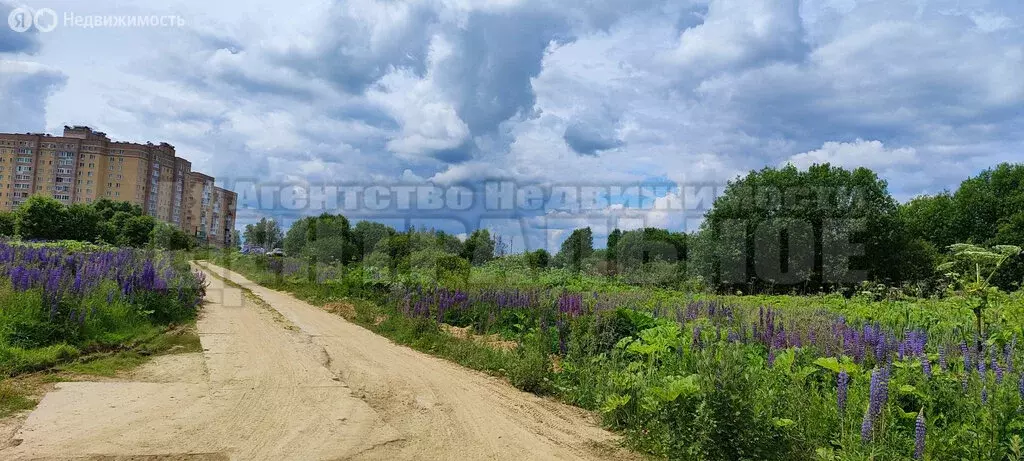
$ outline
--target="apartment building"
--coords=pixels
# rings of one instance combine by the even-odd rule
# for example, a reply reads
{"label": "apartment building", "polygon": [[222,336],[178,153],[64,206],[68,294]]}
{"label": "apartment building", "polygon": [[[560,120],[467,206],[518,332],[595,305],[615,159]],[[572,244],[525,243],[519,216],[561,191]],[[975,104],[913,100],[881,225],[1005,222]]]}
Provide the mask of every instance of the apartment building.
{"label": "apartment building", "polygon": [[[65,204],[92,203],[102,198],[129,202],[139,206],[145,213],[159,220],[172,224],[197,237],[201,242],[220,247],[231,245],[237,197],[233,192],[214,187],[214,178],[192,170],[189,160],[177,157],[174,146],[167,144],[116,142],[109,139],[106,134],[84,126],[65,126],[62,137],[39,133],[12,134],[0,133],[0,210],[13,210],[32,194],[52,197]],[[196,185],[198,195],[192,200]]]}
{"label": "apartment building", "polygon": [[187,226],[184,231],[196,236],[201,241],[208,242],[212,220],[212,212],[214,185],[214,178],[199,172],[190,172],[186,177],[186,189],[187,197],[185,197],[186,217]]}

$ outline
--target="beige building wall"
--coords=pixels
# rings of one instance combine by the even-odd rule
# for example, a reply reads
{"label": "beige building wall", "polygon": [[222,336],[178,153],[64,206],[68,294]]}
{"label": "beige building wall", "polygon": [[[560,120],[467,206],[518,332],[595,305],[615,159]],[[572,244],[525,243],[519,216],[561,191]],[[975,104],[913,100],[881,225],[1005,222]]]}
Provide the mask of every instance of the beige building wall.
{"label": "beige building wall", "polygon": [[231,247],[235,242],[233,232],[235,228],[235,215],[237,208],[237,193],[224,189],[220,189],[222,201],[221,210],[221,221],[222,245],[215,245],[221,247]]}
{"label": "beige building wall", "polygon": [[89,204],[101,199],[128,202],[139,206],[146,214],[179,227],[189,234],[197,237],[201,243],[220,247],[230,245],[235,223],[237,193],[214,187],[214,178],[191,170],[191,162],[176,156],[175,148],[169,144],[113,142],[105,134],[84,126],[65,126],[63,137],[36,133],[20,134],[0,134],[0,210],[12,210],[33,194],[53,197],[65,204]]}
{"label": "beige building wall", "polygon": [[106,170],[100,172],[100,190],[102,194],[97,198],[104,198],[116,201],[128,202],[141,207],[146,213],[151,215],[146,208],[146,195],[147,173],[149,165],[149,146],[144,144],[121,142],[111,142],[106,161]]}
{"label": "beige building wall", "polygon": [[164,222],[172,222],[172,216],[175,170],[176,165],[174,147],[165,143],[158,145],[150,145],[150,162],[146,187],[146,201],[147,213]]}
{"label": "beige building wall", "polygon": [[191,171],[191,162],[181,158],[176,158],[174,168],[173,188],[171,202],[171,218],[169,222],[178,227],[187,231],[185,219],[188,213],[186,208],[187,188],[187,176]]}
{"label": "beige building wall", "polygon": [[2,196],[0,202],[0,207],[5,210],[12,210],[32,194],[35,188],[35,172],[39,141],[42,136],[35,134],[0,134],[0,167],[4,168],[0,172],[0,188],[2,188]]}
{"label": "beige building wall", "polygon": [[189,213],[188,219],[189,225],[188,233],[195,236],[202,244],[209,243],[209,236],[212,223],[213,208],[214,178],[198,172],[192,172],[187,176],[188,190],[188,197],[186,205]]}
{"label": "beige building wall", "polygon": [[52,197],[65,204],[70,205],[73,199],[75,174],[78,162],[78,151],[80,144],[80,139],[74,138],[42,136],[37,141],[38,148],[35,157],[35,177],[33,193],[40,195]]}
{"label": "beige building wall", "polygon": [[94,132],[83,127],[65,127],[64,137],[73,137],[81,139],[79,160],[75,179],[74,202],[85,204],[93,203],[102,196],[101,181],[100,174],[106,171],[109,145],[110,141],[104,133]]}

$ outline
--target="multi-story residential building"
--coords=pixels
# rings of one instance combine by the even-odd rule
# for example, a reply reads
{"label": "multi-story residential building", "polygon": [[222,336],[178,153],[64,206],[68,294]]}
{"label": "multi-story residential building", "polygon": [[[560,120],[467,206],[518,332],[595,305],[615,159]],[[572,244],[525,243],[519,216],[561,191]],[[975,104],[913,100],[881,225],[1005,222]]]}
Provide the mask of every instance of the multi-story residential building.
{"label": "multi-story residential building", "polygon": [[224,246],[230,246],[233,242],[233,232],[235,229],[235,211],[237,208],[237,193],[229,190],[217,188],[221,200],[220,204],[221,214],[219,224],[220,226],[219,231],[221,240]]}
{"label": "multi-story residential building", "polygon": [[173,189],[172,195],[171,214],[171,218],[170,222],[185,230],[185,212],[186,184],[187,176],[191,171],[191,162],[182,158],[175,158]]}
{"label": "multi-story residential building", "polygon": [[238,196],[232,192],[214,187],[214,178],[191,170],[191,162],[176,156],[175,147],[169,144],[119,142],[111,141],[106,134],[84,126],[65,126],[63,136],[36,133],[16,134],[0,133],[0,210],[12,210],[30,196],[36,194],[52,197],[66,204],[91,203],[104,198],[116,201],[125,201],[137,205],[147,214],[174,225],[195,236],[202,242],[221,247],[231,245]]}
{"label": "multi-story residential building", "polygon": [[202,242],[208,242],[213,212],[212,208],[214,187],[214,178],[199,172],[192,172],[186,175],[186,191],[187,195],[185,199],[186,211],[186,231],[195,236]]}

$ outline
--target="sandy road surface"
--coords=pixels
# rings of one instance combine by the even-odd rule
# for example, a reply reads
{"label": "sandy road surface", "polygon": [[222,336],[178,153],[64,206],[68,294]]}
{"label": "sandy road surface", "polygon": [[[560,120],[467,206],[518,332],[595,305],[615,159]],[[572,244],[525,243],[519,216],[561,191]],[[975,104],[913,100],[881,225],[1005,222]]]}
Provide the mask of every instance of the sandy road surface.
{"label": "sandy road surface", "polygon": [[11,440],[17,444],[0,452],[0,459],[268,459],[430,459],[474,460],[479,459],[621,459],[633,457],[616,448],[614,436],[596,426],[591,416],[580,410],[524,393],[497,379],[397,345],[362,328],[286,294],[257,286],[239,275],[208,264],[205,269],[248,288],[272,308],[260,305],[212,276],[207,305],[197,325],[204,351],[202,379],[191,379],[144,382],[63,383],[47,395]]}

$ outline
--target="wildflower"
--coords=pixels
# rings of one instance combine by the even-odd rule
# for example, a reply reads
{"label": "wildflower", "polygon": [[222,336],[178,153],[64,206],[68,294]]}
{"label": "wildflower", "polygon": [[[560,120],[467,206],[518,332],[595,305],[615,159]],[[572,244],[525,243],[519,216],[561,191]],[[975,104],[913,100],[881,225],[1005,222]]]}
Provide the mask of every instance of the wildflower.
{"label": "wildflower", "polygon": [[872,374],[869,395],[869,406],[864,418],[862,425],[862,440],[866,442],[871,440],[871,433],[876,420],[881,414],[887,402],[888,398],[889,370],[886,368],[876,368]]}
{"label": "wildflower", "polygon": [[925,420],[922,408],[917,417],[915,425],[915,449],[913,459],[923,459],[926,436],[926,429]]}
{"label": "wildflower", "polygon": [[837,404],[839,412],[841,415],[845,413],[849,380],[849,374],[843,369],[839,374],[837,380]]}
{"label": "wildflower", "polygon": [[874,417],[879,415],[887,402],[888,398],[889,371],[885,368],[875,369],[872,375],[870,387],[870,398],[869,407],[871,415]]}
{"label": "wildflower", "polygon": [[861,436],[862,442],[870,442],[873,428],[873,419],[870,414],[870,411],[865,413],[861,428]]}
{"label": "wildflower", "polygon": [[926,356],[921,356],[922,371],[923,371],[925,376],[929,378],[932,376],[932,369],[930,361]]}

